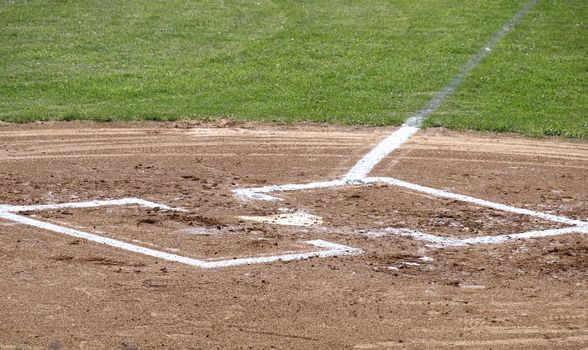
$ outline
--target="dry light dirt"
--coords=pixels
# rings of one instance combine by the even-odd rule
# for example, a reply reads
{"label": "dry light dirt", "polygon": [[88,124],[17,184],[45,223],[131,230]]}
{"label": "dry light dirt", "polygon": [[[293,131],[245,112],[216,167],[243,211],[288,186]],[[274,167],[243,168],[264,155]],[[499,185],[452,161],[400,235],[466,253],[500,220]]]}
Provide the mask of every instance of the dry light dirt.
{"label": "dry light dirt", "polygon": [[[361,235],[366,229],[405,228],[447,237],[491,236],[563,227],[558,223],[466,204],[386,185],[354,186],[273,194],[284,201],[244,201],[234,196],[233,189],[337,179],[392,129],[311,125],[268,125],[222,122],[212,123],[45,123],[18,125],[0,124],[0,205],[32,205],[133,197],[187,210],[181,213],[130,205],[79,209],[71,208],[19,213],[31,218],[170,253],[209,261],[312,251],[318,249],[303,242],[318,239],[361,249],[363,254],[212,269],[203,269],[131,252],[0,218],[0,349],[400,349],[405,348],[588,349],[588,235],[579,233],[485,245],[440,248],[406,237]],[[533,139],[504,134],[460,133],[441,129],[426,129],[380,163],[369,176],[383,176],[519,207],[560,215],[588,221],[588,142],[557,139]],[[241,216],[264,216],[301,211],[321,218],[323,223],[310,226],[288,226],[244,220]]]}

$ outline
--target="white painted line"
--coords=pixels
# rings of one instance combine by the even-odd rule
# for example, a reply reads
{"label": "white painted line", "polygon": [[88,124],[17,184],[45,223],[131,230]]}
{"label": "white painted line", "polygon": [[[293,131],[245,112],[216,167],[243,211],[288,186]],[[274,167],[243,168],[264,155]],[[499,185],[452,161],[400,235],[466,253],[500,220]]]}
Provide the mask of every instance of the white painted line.
{"label": "white painted line", "polygon": [[6,212],[0,213],[0,217],[22,224],[71,236],[106,245],[125,250],[166,260],[173,261],[195,266],[199,266],[201,261],[151,249],[131,244],[121,241],[65,227],[33,219],[12,213]]}
{"label": "white painted line", "polygon": [[[380,143],[357,162],[344,177],[343,180],[359,180],[367,176],[372,169],[388,155],[403,144],[420,129],[421,123],[443,103],[463,81],[468,73],[476,67],[492,50],[498,43],[532,8],[536,6],[538,0],[529,0],[523,8],[510,19],[479,49],[477,53],[473,55],[456,76],[428,102],[426,106],[407,119],[405,123],[400,128],[380,142]],[[316,182],[304,184],[294,184],[270,186],[234,190],[237,196],[243,199],[262,200],[269,200],[274,201],[280,198],[264,195],[271,192],[299,190],[340,186],[348,184],[335,181]]]}
{"label": "white painted line", "polygon": [[388,228],[378,231],[372,231],[365,233],[366,236],[373,237],[381,237],[389,235],[403,236],[430,243],[435,247],[455,247],[471,245],[492,244],[499,244],[515,240],[527,239],[562,235],[574,233],[588,234],[588,226],[578,226],[566,228],[534,231],[513,234],[492,236],[485,236],[466,238],[455,238],[439,236],[403,228]]}
{"label": "white painted line", "polygon": [[314,182],[310,183],[278,185],[266,186],[255,188],[236,189],[232,191],[240,198],[246,200],[267,200],[272,201],[283,200],[279,198],[267,195],[265,193],[288,191],[319,189],[344,186],[350,184],[350,182],[345,180],[332,180],[334,181]]}
{"label": "white painted line", "polygon": [[[489,54],[502,38],[537,4],[538,0],[529,0],[523,8],[501,27],[479,51],[469,59],[456,76],[442,89],[421,109],[415,113],[397,130],[386,138],[357,162],[341,180],[337,180],[302,184],[291,184],[232,190],[239,198],[247,200],[263,200],[276,201],[281,199],[266,194],[271,192],[305,190],[338,187],[349,185],[365,185],[378,182],[401,187],[443,198],[451,199],[507,212],[536,217],[551,221],[578,226],[569,228],[527,232],[513,235],[488,236],[460,239],[442,237],[405,229],[390,228],[384,231],[367,232],[368,236],[377,237],[389,234],[409,237],[430,242],[442,246],[500,243],[508,240],[550,236],[578,232],[588,234],[588,223],[560,216],[519,208],[418,185],[391,178],[380,177],[366,178],[375,166],[396,149],[405,143],[418,131],[422,124],[456,89],[465,79],[467,75]],[[135,204],[151,208],[182,211],[182,209],[172,208],[136,198],[126,198],[121,200],[84,202],[30,206],[14,206],[0,205],[0,218],[73,236],[130,251],[203,268],[223,267],[283,260],[293,260],[328,256],[361,254],[361,250],[320,240],[308,241],[306,243],[330,249],[325,251],[217,261],[204,261],[162,252],[116,240],[44,222],[13,214],[17,212],[69,208],[86,208],[109,205],[120,205]]]}
{"label": "white painted line", "polygon": [[215,261],[206,261],[206,268],[210,268],[229,267],[233,266],[266,263],[278,261],[288,261],[309,259],[314,257],[321,258],[339,256],[359,255],[364,252],[360,249],[337,244],[321,240],[311,240],[304,242],[321,248],[327,248],[328,250],[304,253],[297,253],[272,256],[250,258]]}
{"label": "white painted line", "polygon": [[452,79],[421,109],[408,118],[402,127],[383,140],[373,149],[360,159],[344,177],[344,179],[351,179],[362,178],[368,175],[374,167],[384,159],[388,155],[406,142],[415,133],[419,130],[423,122],[427,118],[441,106],[444,101],[454,93],[457,88],[465,79],[468,73],[475,69],[482,60],[489,55],[496,46],[517,23],[537,4],[537,0],[529,0],[525,6],[510,19],[478,50]]}
{"label": "white painted line", "polygon": [[178,208],[174,208],[152,202],[137,198],[121,198],[123,199],[109,200],[98,200],[82,202],[76,202],[41,205],[34,205],[18,206],[4,205],[0,206],[0,212],[18,212],[35,211],[50,210],[70,208],[80,209],[81,208],[91,208],[105,206],[139,205],[145,207],[154,209],[157,208],[162,210],[177,211],[185,211],[184,209]]}
{"label": "white painted line", "polygon": [[522,233],[497,236],[487,236],[467,238],[461,240],[465,245],[480,244],[497,244],[515,240],[535,238],[555,236],[573,233],[577,233],[588,234],[588,226],[578,226],[575,227],[537,231],[531,231]]}
{"label": "white painted line", "polygon": [[[388,177],[368,177],[361,179],[338,180],[300,184],[291,184],[271,186],[256,188],[233,190],[239,195],[244,196],[242,191],[248,191],[255,194],[262,192],[264,196],[277,200],[282,200],[276,197],[265,195],[265,193],[311,189],[321,189],[346,186],[361,185],[368,185],[376,183],[381,183],[404,188],[442,198],[449,199],[507,212],[523,215],[535,217],[546,220],[570,225],[579,226],[588,225],[588,222],[572,219],[562,216],[520,208],[473,197],[436,189]],[[246,198],[254,198],[253,195]]]}
{"label": "white painted line", "polygon": [[464,81],[468,73],[475,69],[483,59],[487,57],[501,40],[521,21],[523,17],[537,5],[538,0],[529,0],[524,7],[505,23],[485,44],[481,46],[477,53],[473,55],[461,69],[457,75],[453,77],[451,81],[430,100],[425,107],[417,112],[406,121],[405,125],[419,127],[421,126],[423,121],[439,108],[442,103],[455,92],[456,88]]}
{"label": "white painted line", "polygon": [[366,178],[364,181],[374,183],[378,182],[400,187],[431,195],[436,197],[454,200],[469,203],[502,211],[540,218],[546,220],[570,225],[581,226],[588,225],[588,222],[572,219],[565,217],[506,205],[472,197],[453,193],[419,185],[388,177],[374,177],[370,178]]}
{"label": "white painted line", "polygon": [[153,257],[165,260],[184,264],[201,268],[215,268],[264,263],[279,261],[288,261],[306,259],[316,257],[326,257],[350,255],[357,255],[363,252],[359,249],[320,240],[306,241],[305,243],[321,248],[327,248],[328,250],[303,253],[296,253],[279,255],[215,261],[205,261],[160,251],[93,234],[33,219],[20,215],[9,212],[0,212],[0,218],[6,219],[14,222],[87,240],[93,242],[106,245],[120,249]]}
{"label": "white painted line", "polygon": [[[503,211],[541,218],[547,220],[573,225],[585,225],[585,222],[564,217],[515,207],[426,187],[395,179],[382,177],[366,178],[373,168],[392,152],[412,137],[420,128],[424,120],[437,110],[446,99],[454,93],[456,89],[465,79],[468,73],[475,69],[480,62],[491,53],[498,43],[530,11],[536,6],[538,0],[529,0],[524,7],[505,23],[468,61],[454,77],[421,109],[416,112],[397,130],[383,140],[356,163],[343,178],[343,182],[339,180],[298,184],[292,184],[258,187],[260,188],[237,189],[233,191],[239,198],[249,200],[263,200],[276,201],[282,199],[266,194],[273,192],[302,190],[338,187],[348,185],[381,182],[444,198],[470,203]],[[424,238],[435,240],[440,239],[440,237],[419,233]],[[414,236],[418,232],[411,231]]]}
{"label": "white painted line", "polygon": [[420,129],[417,127],[404,125],[383,140],[374,148],[358,161],[344,177],[347,180],[363,178],[368,175],[375,166],[379,163],[388,155],[407,141],[415,133]]}

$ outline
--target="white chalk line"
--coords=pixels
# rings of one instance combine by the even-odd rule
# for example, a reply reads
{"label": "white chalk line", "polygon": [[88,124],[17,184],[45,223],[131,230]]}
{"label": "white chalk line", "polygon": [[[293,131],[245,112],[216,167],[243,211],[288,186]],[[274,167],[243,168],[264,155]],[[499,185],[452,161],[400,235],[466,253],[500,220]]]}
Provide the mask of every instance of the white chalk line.
{"label": "white chalk line", "polygon": [[75,202],[40,205],[24,205],[20,206],[6,205],[0,205],[0,212],[20,212],[35,211],[52,210],[72,208],[72,209],[91,208],[106,206],[138,205],[144,207],[152,209],[157,209],[171,211],[186,211],[181,208],[174,208],[138,198],[121,198],[123,199],[109,200],[98,200],[79,202]]}
{"label": "white chalk line", "polygon": [[524,7],[511,18],[478,50],[444,88],[437,92],[427,105],[408,118],[402,126],[384,139],[356,163],[344,176],[342,180],[337,180],[299,184],[291,184],[261,187],[254,189],[238,189],[233,191],[241,198],[259,200],[275,200],[275,197],[265,195],[265,193],[283,190],[299,190],[334,187],[345,185],[347,181],[360,181],[367,176],[375,166],[391,153],[410,139],[415,133],[419,131],[423,121],[441,105],[465,79],[466,75],[476,67],[492,50],[505,35],[537,4],[537,0],[530,0]]}
{"label": "white chalk line", "polygon": [[507,212],[528,216],[536,217],[548,221],[577,226],[581,226],[588,225],[588,222],[572,219],[562,216],[521,208],[464,195],[436,189],[416,184],[393,178],[385,177],[370,177],[366,178],[346,181],[342,180],[300,184],[289,184],[245,189],[247,192],[241,189],[233,191],[242,198],[255,199],[259,199],[248,193],[256,194],[261,193],[266,198],[272,200],[281,199],[267,195],[265,193],[316,189],[335,188],[333,187],[370,185],[380,183],[405,188],[413,191],[430,195],[435,197],[449,199]]}
{"label": "white chalk line", "polygon": [[519,240],[564,235],[573,233],[588,234],[588,226],[571,227],[545,230],[531,231],[514,234],[491,236],[483,236],[464,238],[460,238],[446,237],[425,233],[404,228],[387,228],[382,230],[370,231],[361,234],[371,237],[382,237],[391,235],[407,237],[426,242],[431,243],[430,246],[439,248],[448,247],[455,247],[471,245],[498,244]]}
{"label": "white chalk line", "polygon": [[234,193],[240,198],[244,200],[259,200],[274,201],[278,200],[281,201],[282,199],[265,194],[273,192],[293,191],[317,189],[322,189],[345,186],[355,182],[343,180],[333,180],[331,181],[317,182],[297,184],[274,185],[255,188],[246,188],[233,190]]}
{"label": "white chalk line", "polygon": [[539,218],[545,220],[564,224],[581,226],[588,225],[588,222],[572,219],[562,216],[520,208],[504,204],[489,201],[469,196],[454,193],[423,186],[392,178],[384,177],[365,178],[364,180],[369,183],[382,183],[409,189],[417,192],[424,193],[437,197],[473,204],[483,207],[495,209],[501,211]]}
{"label": "white chalk line", "polygon": [[449,83],[436,93],[434,97],[422,108],[409,117],[401,127],[383,140],[356,163],[344,177],[344,179],[353,179],[362,178],[368,175],[374,167],[382,161],[387,156],[406,142],[419,130],[423,122],[442,105],[443,102],[454,93],[456,89],[465,79],[468,73],[475,69],[483,59],[487,57],[496,46],[517,23],[537,4],[537,0],[530,0],[524,7],[511,18],[478,50],[449,82]]}
{"label": "white chalk line", "polygon": [[371,150],[354,165],[344,177],[345,180],[356,179],[361,179],[368,175],[374,167],[384,159],[388,155],[398,148],[411,138],[420,129],[419,127],[403,125],[393,133],[384,139],[375,147]]}
{"label": "white chalk line", "polygon": [[266,194],[267,193],[330,188],[348,186],[364,186],[379,183],[395,186],[441,198],[472,204],[505,212],[534,217],[545,220],[574,226],[558,229],[531,231],[515,234],[492,236],[484,236],[468,238],[449,238],[403,228],[390,228],[380,231],[358,230],[361,234],[371,237],[379,237],[387,235],[403,236],[427,242],[436,247],[463,246],[483,244],[499,244],[511,241],[577,233],[584,234],[588,233],[588,222],[542,212],[507,205],[473,197],[436,189],[388,177],[369,177],[361,179],[340,180],[299,184],[291,184],[259,187],[246,189],[247,193],[242,190],[234,190],[237,195],[245,199],[260,199],[255,195],[259,192],[264,200],[282,200]]}
{"label": "white chalk line", "polygon": [[183,209],[173,208],[137,198],[125,198],[116,200],[103,200],[43,205],[17,206],[5,205],[0,206],[0,218],[21,224],[59,233],[116,248],[161,259],[206,269],[228,267],[283,261],[302,260],[317,257],[319,258],[361,254],[363,250],[322,240],[312,240],[303,242],[319,248],[326,248],[327,250],[299,253],[290,253],[278,255],[231,259],[211,261],[201,260],[169,253],[132,244],[122,241],[34,219],[16,214],[18,212],[23,212],[49,210],[67,208],[91,208],[107,206],[138,205],[149,208],[157,208],[164,210],[184,211]]}
{"label": "white chalk line", "polygon": [[[371,238],[380,238],[388,236],[403,236],[430,243],[426,246],[440,248],[456,246],[478,245],[485,244],[500,244],[512,241],[522,240],[571,234],[575,233],[579,234],[588,235],[588,221],[584,225],[561,228],[529,231],[525,232],[508,234],[467,237],[448,237],[400,227],[389,227],[381,229],[359,229],[348,227],[340,227],[308,226],[302,231],[307,233],[330,234],[337,234],[357,236],[363,236]],[[280,223],[270,223],[276,225],[285,225]]]}

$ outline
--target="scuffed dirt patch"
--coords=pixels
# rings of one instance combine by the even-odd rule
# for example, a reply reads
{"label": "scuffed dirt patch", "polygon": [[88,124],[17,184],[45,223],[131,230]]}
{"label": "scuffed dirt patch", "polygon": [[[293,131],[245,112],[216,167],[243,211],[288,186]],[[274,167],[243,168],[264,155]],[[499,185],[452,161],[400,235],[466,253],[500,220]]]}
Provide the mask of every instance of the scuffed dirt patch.
{"label": "scuffed dirt patch", "polygon": [[522,215],[513,214],[447,199],[442,199],[385,185],[375,185],[373,186],[340,188],[280,194],[281,198],[287,199],[286,203],[318,214],[325,218],[325,225],[337,227],[352,227],[358,229],[380,229],[388,227],[405,228],[448,237],[469,237],[483,235],[502,235],[537,230],[566,227],[560,224]]}

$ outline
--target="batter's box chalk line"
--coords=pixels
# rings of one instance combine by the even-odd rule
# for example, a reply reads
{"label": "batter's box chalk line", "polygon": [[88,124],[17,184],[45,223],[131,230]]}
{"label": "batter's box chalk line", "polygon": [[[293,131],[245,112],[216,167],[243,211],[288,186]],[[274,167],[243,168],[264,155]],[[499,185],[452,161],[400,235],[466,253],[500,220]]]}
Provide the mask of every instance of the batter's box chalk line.
{"label": "batter's box chalk line", "polygon": [[438,198],[447,199],[493,209],[500,211],[533,217],[570,226],[565,228],[544,230],[538,230],[506,235],[488,236],[482,236],[467,238],[452,238],[411,230],[407,228],[387,228],[383,230],[375,231],[368,229],[362,229],[356,230],[356,234],[372,237],[380,237],[394,235],[408,237],[418,240],[427,242],[429,246],[436,247],[465,246],[483,244],[497,244],[520,240],[569,234],[575,233],[582,234],[588,234],[588,222],[542,212],[521,208],[442,190],[432,188],[389,177],[366,177],[361,179],[328,181],[311,183],[278,185],[234,190],[235,194],[243,200],[258,200],[281,201],[281,198],[269,195],[275,192],[303,191],[350,186],[370,186],[374,184],[384,184],[399,187]]}
{"label": "batter's box chalk line", "polygon": [[588,234],[588,226],[575,226],[566,228],[532,231],[520,233],[494,236],[481,236],[466,238],[456,238],[439,236],[402,228],[388,228],[377,231],[369,231],[364,234],[369,237],[382,237],[390,235],[409,237],[421,241],[428,242],[427,246],[435,248],[458,247],[473,245],[494,244],[498,244],[533,238],[548,237],[575,233],[584,234]]}
{"label": "batter's box chalk line", "polygon": [[279,255],[263,256],[222,260],[201,260],[169,253],[144,247],[118,240],[66,227],[20,215],[17,213],[70,208],[74,209],[85,208],[93,208],[107,206],[113,206],[136,205],[147,208],[182,212],[186,210],[179,208],[174,208],[137,198],[124,198],[115,200],[100,200],[81,202],[41,205],[20,206],[0,205],[0,218],[21,224],[55,232],[128,251],[162,259],[168,261],[177,262],[196,267],[208,269],[265,263],[280,261],[288,261],[308,259],[361,254],[362,250],[355,248],[322,240],[311,240],[303,242],[322,250],[300,253],[287,253]]}

